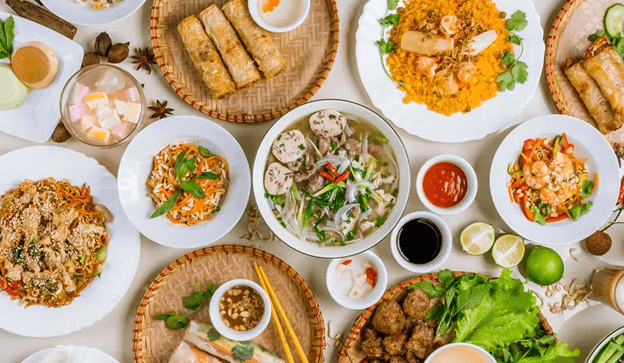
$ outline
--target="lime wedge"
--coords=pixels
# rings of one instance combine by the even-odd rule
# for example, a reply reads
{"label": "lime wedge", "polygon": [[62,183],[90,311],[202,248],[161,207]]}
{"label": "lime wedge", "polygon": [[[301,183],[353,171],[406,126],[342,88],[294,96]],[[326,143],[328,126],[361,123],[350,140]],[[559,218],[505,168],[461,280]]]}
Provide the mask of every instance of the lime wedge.
{"label": "lime wedge", "polygon": [[525,252],[525,248],[523,239],[515,235],[507,234],[497,238],[492,249],[492,255],[496,264],[504,268],[510,268],[515,266],[521,262]]}
{"label": "lime wedge", "polygon": [[477,222],[470,225],[463,230],[460,237],[463,250],[472,255],[481,255],[489,251],[493,244],[495,239],[495,230],[492,225],[482,222]]}

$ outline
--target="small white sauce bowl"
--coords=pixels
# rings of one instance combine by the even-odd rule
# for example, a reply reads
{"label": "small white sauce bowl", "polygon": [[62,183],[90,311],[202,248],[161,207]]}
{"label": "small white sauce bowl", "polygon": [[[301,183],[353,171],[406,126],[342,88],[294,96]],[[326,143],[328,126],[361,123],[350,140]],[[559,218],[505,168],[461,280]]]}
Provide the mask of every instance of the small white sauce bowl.
{"label": "small white sauce bowl", "polygon": [[[268,295],[261,286],[252,281],[244,279],[235,279],[222,284],[215,292],[212,297],[209,306],[209,315],[212,324],[220,334],[229,339],[236,341],[248,341],[260,335],[267,327],[271,319],[271,302]],[[242,332],[227,327],[221,318],[220,313],[219,305],[221,297],[232,287],[241,285],[250,287],[254,290],[259,293],[264,303],[264,312],[257,326],[250,330]]]}
{"label": "small white sauce bowl", "polygon": [[[416,188],[419,198],[426,208],[435,213],[441,215],[451,215],[459,213],[468,208],[472,203],[476,196],[478,188],[478,180],[475,172],[473,168],[465,159],[451,154],[446,154],[434,157],[428,160],[420,169],[417,175],[416,182]],[[429,169],[430,167],[440,162],[449,162],[458,166],[464,171],[467,181],[467,192],[463,199],[456,205],[452,207],[446,208],[437,207],[430,202],[425,195],[423,188],[423,181],[425,174]]]}
{"label": "small white sauce bowl", "polygon": [[[447,224],[437,215],[426,211],[420,211],[405,215],[399,222],[392,232],[391,237],[391,249],[393,256],[399,265],[407,270],[418,273],[427,273],[433,271],[438,270],[443,263],[447,260],[451,252],[453,242],[451,232]],[[425,219],[431,222],[437,226],[442,236],[440,253],[431,261],[424,264],[415,264],[405,259],[399,250],[398,242],[399,244],[398,236],[401,229],[407,222],[416,219]],[[419,243],[416,236],[413,243]]]}
{"label": "small white sauce bowl", "polygon": [[488,352],[484,349],[476,345],[471,344],[467,343],[452,343],[443,346],[435,350],[432,354],[428,356],[424,363],[435,363],[435,358],[445,351],[451,349],[455,347],[459,347],[463,346],[468,348],[479,353],[483,356],[484,360],[488,363],[496,363],[495,358]]}
{"label": "small white sauce bowl", "polygon": [[[300,26],[306,19],[310,9],[311,0],[280,0],[280,4],[270,13],[266,13],[268,18],[270,16],[281,17],[288,17],[290,18],[278,25],[264,18],[261,12],[261,8],[264,2],[269,0],[249,0],[248,2],[249,12],[256,23],[261,27],[271,32],[280,33],[291,31]],[[285,6],[295,4],[299,13],[294,15],[292,9],[284,8]]]}
{"label": "small white sauce bowl", "polygon": [[[375,304],[383,295],[386,289],[388,280],[387,271],[381,259],[371,251],[366,251],[360,254],[350,257],[335,259],[331,261],[327,269],[326,278],[326,282],[329,293],[337,303],[346,308],[354,310],[363,310]],[[360,263],[368,259],[373,264],[374,268],[377,272],[377,281],[375,287],[370,291],[366,297],[357,299],[348,297],[348,295],[341,292],[339,287],[336,283],[337,266],[346,259],[354,260],[352,264]]]}

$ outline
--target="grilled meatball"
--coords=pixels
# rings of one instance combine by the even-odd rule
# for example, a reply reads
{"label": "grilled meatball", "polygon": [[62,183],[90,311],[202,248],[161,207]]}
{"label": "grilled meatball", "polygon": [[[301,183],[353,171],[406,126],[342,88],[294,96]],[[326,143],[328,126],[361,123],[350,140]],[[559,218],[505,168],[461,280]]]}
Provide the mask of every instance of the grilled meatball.
{"label": "grilled meatball", "polygon": [[385,336],[382,342],[385,349],[390,355],[400,355],[404,353],[404,345],[407,339],[407,334],[401,332],[391,335]]}
{"label": "grilled meatball", "polygon": [[397,333],[402,330],[405,324],[406,318],[399,304],[393,300],[384,300],[377,306],[374,317],[372,322],[375,329],[381,333],[390,335]]}
{"label": "grilled meatball", "polygon": [[428,321],[417,324],[412,333],[412,335],[408,341],[405,345],[405,349],[414,353],[417,358],[424,359],[431,353],[433,347],[433,343],[435,336],[435,323],[432,321]]}
{"label": "grilled meatball", "polygon": [[416,320],[423,319],[427,315],[429,308],[430,303],[430,299],[429,295],[420,289],[414,289],[408,293],[403,303],[403,309],[406,314],[412,318]]}
{"label": "grilled meatball", "polygon": [[378,336],[376,332],[372,329],[368,328],[364,328],[362,333],[362,337],[361,348],[365,355],[369,358],[379,358],[383,356],[385,352],[382,344],[382,338]]}

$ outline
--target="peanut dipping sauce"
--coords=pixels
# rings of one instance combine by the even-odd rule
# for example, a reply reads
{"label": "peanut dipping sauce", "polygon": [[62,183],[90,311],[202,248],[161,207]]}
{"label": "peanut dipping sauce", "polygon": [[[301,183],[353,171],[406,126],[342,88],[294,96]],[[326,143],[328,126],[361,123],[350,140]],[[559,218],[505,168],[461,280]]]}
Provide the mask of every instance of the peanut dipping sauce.
{"label": "peanut dipping sauce", "polygon": [[220,316],[226,326],[237,331],[247,331],[256,327],[259,323],[264,313],[265,306],[260,294],[251,287],[242,285],[237,285],[227,290],[221,298],[219,304]]}
{"label": "peanut dipping sauce", "polygon": [[423,180],[423,191],[428,201],[434,205],[441,208],[449,208],[457,205],[463,200],[467,192],[467,178],[465,173],[460,167],[453,163],[449,162],[440,162],[431,166],[425,173]]}

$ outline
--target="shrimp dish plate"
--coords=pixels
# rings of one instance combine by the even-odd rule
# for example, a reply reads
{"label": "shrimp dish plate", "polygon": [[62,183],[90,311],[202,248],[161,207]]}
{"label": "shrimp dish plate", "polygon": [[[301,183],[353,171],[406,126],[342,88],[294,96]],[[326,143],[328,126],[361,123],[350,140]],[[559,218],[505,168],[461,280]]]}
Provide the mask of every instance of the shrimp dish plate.
{"label": "shrimp dish plate", "polygon": [[58,16],[76,25],[93,26],[111,24],[119,21],[129,16],[138,10],[144,4],[145,0],[125,0],[115,3],[110,6],[105,6],[100,8],[92,6],[102,2],[101,0],[87,0],[86,2],[74,0],[42,0],[45,7]]}
{"label": "shrimp dish plate", "polygon": [[[53,348],[47,348],[39,351],[31,355],[21,362],[24,363],[39,363],[47,359],[46,361],[61,362],[72,362],[105,363],[117,363],[119,362],[108,355],[97,349],[84,346],[66,345],[60,345]],[[56,360],[52,360],[52,356],[56,358]]]}
{"label": "shrimp dish plate", "polygon": [[390,233],[401,217],[406,207],[410,189],[410,170],[408,157],[404,146],[398,135],[385,119],[369,109],[355,103],[339,100],[320,100],[305,104],[291,111],[276,122],[265,135],[257,152],[253,168],[253,186],[256,203],[262,216],[277,237],[296,250],[308,255],[325,258],[336,258],[354,255],[373,247]]}
{"label": "shrimp dish plate", "polygon": [[[134,226],[144,235],[156,243],[174,248],[196,248],[211,244],[229,232],[241,218],[247,206],[251,184],[251,179],[247,159],[238,141],[225,129],[213,122],[202,118],[189,116],[175,116],[164,119],[145,128],[130,143],[121,160],[118,175],[119,194],[123,208]],[[170,169],[170,165],[177,169],[177,175]],[[174,167],[179,160],[179,167]],[[167,207],[174,196],[174,201]]]}
{"label": "shrimp dish plate", "polygon": [[[120,301],[130,286],[138,265],[140,253],[140,240],[139,235],[125,215],[118,199],[117,184],[114,176],[94,160],[74,151],[65,148],[46,146],[36,146],[19,149],[0,156],[0,168],[7,173],[0,183],[0,189],[3,194],[18,187],[25,180],[38,181],[53,178],[59,181],[65,180],[75,186],[88,185],[94,202],[101,204],[109,211],[112,221],[106,224],[106,232],[108,239],[100,274],[81,290],[69,301],[49,307],[41,303],[28,306],[4,292],[0,293],[0,308],[3,312],[3,317],[0,321],[0,328],[18,335],[33,337],[50,337],[66,335],[92,325],[106,316]],[[49,257],[42,234],[39,244],[42,248],[33,255],[41,254]],[[70,256],[73,238],[68,238],[64,245]],[[75,277],[62,290],[70,292]],[[35,168],[24,168],[25,163],[39,166]],[[78,209],[88,207],[85,203],[79,203]],[[26,269],[24,269],[22,282],[26,280]],[[27,263],[29,258],[20,253]]]}
{"label": "shrimp dish plate", "polygon": [[559,245],[572,243],[584,239],[602,226],[614,210],[618,196],[620,174],[616,157],[612,147],[596,129],[584,121],[569,116],[549,115],[528,121],[514,129],[501,143],[494,157],[490,171],[490,190],[495,207],[502,218],[512,230],[529,240],[545,245]]}
{"label": "shrimp dish plate", "polygon": [[[409,133],[429,140],[443,142],[460,142],[482,138],[508,124],[525,106],[537,88],[542,70],[545,49],[539,17],[531,0],[484,0],[476,7],[469,2],[446,3],[434,0],[419,2],[412,0],[399,0],[397,10],[389,9],[386,0],[371,0],[365,5],[356,34],[356,60],[362,82],[372,102],[389,119]],[[519,68],[523,68],[523,77],[510,76],[518,73]],[[519,27],[515,21],[519,19],[523,22]]]}

